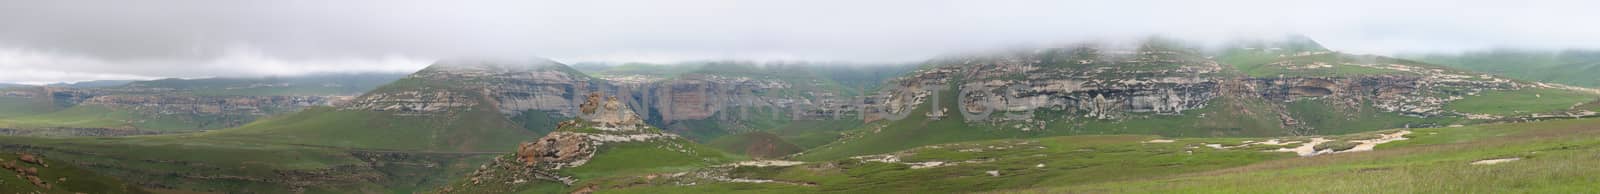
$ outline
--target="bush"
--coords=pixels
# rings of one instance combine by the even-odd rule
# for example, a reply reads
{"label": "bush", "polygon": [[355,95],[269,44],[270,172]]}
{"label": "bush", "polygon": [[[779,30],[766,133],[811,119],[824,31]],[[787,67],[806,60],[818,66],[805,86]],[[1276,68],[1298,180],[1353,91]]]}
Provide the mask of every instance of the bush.
{"label": "bush", "polygon": [[1313,146],[1317,150],[1321,150],[1330,149],[1334,151],[1342,151],[1351,149],[1358,145],[1358,143],[1351,142],[1347,141],[1331,141]]}

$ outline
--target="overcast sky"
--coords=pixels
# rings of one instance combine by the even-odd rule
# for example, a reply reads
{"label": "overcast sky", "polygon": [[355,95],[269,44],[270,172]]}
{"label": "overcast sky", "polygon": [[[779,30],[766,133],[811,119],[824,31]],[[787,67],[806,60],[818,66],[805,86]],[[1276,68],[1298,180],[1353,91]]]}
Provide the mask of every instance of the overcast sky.
{"label": "overcast sky", "polygon": [[872,62],[917,61],[936,55],[1022,45],[1044,45],[1086,40],[1127,38],[1156,34],[1202,42],[1290,33],[1305,34],[1334,49],[1354,53],[1386,54],[1395,52],[1452,51],[1498,47],[1549,48],[1600,48],[1600,4],[1580,1],[1339,0],[1175,1],[1120,0],[1096,1],[996,0],[949,1],[931,0],[803,0],[781,1],[743,0],[582,0],[452,1],[200,0],[85,1],[69,0],[0,0],[0,82],[38,83],[106,79],[142,79],[172,77],[294,75],[325,72],[411,72],[441,58],[476,57],[514,58],[543,57],[565,62],[596,61],[633,61],[662,62],[715,59],[770,60],[818,60]]}

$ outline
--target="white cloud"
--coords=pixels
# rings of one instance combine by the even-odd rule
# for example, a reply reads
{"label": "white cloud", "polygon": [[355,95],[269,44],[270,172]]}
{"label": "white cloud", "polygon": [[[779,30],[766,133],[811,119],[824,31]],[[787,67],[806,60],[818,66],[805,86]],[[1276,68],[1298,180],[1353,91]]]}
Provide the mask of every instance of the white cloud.
{"label": "white cloud", "polygon": [[[1221,0],[1212,1],[1166,0],[1075,1],[1045,0],[787,0],[765,1],[731,0],[594,0],[590,1],[534,0],[393,1],[365,0],[335,1],[303,0],[256,1],[238,0],[182,0],[112,1],[56,0],[5,3],[0,10],[0,48],[21,48],[63,56],[60,62],[26,64],[32,69],[80,73],[130,75],[156,77],[285,74],[326,71],[398,71],[404,68],[419,68],[426,59],[478,56],[505,58],[547,57],[561,61],[659,61],[738,59],[750,60],[913,61],[936,55],[1012,46],[1123,38],[1157,34],[1212,43],[1235,37],[1303,33],[1334,49],[1359,53],[1385,54],[1406,51],[1455,51],[1493,47],[1558,48],[1600,48],[1600,25],[1587,25],[1600,16],[1600,2],[1568,0],[1494,1],[1475,0],[1353,0],[1333,1]],[[101,65],[70,64],[86,58]]]}
{"label": "white cloud", "polygon": [[396,55],[372,57],[323,58],[299,60],[291,60],[265,55],[259,50],[246,47],[234,47],[215,57],[193,60],[167,59],[154,59],[131,61],[112,61],[79,55],[14,48],[0,48],[0,82],[9,83],[40,84],[97,80],[144,80],[166,78],[289,76],[319,73],[349,73],[382,72],[402,73],[415,71],[429,65],[434,60],[413,58]]}

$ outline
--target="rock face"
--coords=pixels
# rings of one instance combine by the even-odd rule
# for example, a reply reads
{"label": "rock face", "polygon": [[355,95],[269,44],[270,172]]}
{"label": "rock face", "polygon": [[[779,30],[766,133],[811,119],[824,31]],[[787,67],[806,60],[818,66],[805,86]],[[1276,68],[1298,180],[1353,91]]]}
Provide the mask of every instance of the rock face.
{"label": "rock face", "polygon": [[208,114],[219,115],[223,114],[240,115],[266,115],[284,112],[291,112],[308,106],[332,106],[344,103],[343,99],[335,97],[305,96],[180,96],[155,95],[107,95],[90,98],[82,103],[88,105],[104,105],[125,110],[131,110],[142,113],[166,115],[177,114]]}
{"label": "rock face", "polygon": [[[1263,99],[1281,115],[1285,126],[1293,127],[1306,124],[1283,108],[1290,102],[1317,100],[1344,111],[1374,108],[1382,112],[1422,118],[1464,116],[1444,108],[1445,104],[1469,94],[1494,90],[1514,90],[1529,86],[1511,80],[1400,61],[1348,55],[1323,51],[1281,55],[1282,60],[1264,65],[1289,71],[1322,72],[1314,75],[1280,75],[1276,77],[1249,77],[1201,52],[1154,41],[1132,48],[1117,48],[1090,44],[988,55],[955,57],[931,61],[935,67],[918,70],[907,76],[891,81],[891,87],[870,97],[869,104],[876,113],[903,113],[927,101],[928,96],[953,84],[953,90],[939,92],[957,94],[959,104],[928,112],[931,120],[957,113],[963,114],[969,123],[1008,123],[1006,128],[1026,130],[1041,128],[1055,120],[1081,118],[1114,122],[1151,117],[1184,115],[1190,111],[1213,106],[1218,98],[1226,96],[1236,99]],[[1334,62],[1305,62],[1291,59],[1320,57],[1341,59]],[[1342,73],[1333,67],[1370,71],[1375,73]],[[1049,111],[1051,116],[1037,118],[1033,111]]]}
{"label": "rock face", "polygon": [[621,103],[616,97],[606,97],[599,93],[590,93],[580,105],[581,118],[577,120],[570,120],[559,123],[558,130],[534,141],[521,143],[515,156],[524,166],[547,171],[581,166],[594,156],[599,146],[609,143],[650,141],[679,138],[678,136],[662,132],[643,123],[626,104]]}
{"label": "rock face", "polygon": [[577,182],[576,178],[558,173],[560,169],[572,168],[584,165],[601,152],[602,146],[611,143],[644,142],[655,143],[656,148],[687,153],[694,153],[683,148],[683,141],[679,136],[661,131],[643,123],[626,104],[621,103],[616,97],[608,97],[599,93],[591,93],[582,98],[585,102],[579,103],[580,119],[559,122],[557,131],[548,134],[534,141],[521,143],[512,155],[497,158],[466,176],[467,182],[457,185],[450,185],[441,189],[440,193],[501,193],[516,192],[516,185],[534,181],[552,181],[570,185]]}
{"label": "rock face", "polygon": [[526,111],[547,111],[571,118],[577,116],[577,104],[581,102],[580,94],[599,90],[604,83],[592,83],[591,79],[561,64],[546,60],[523,62],[453,61],[444,61],[402,79],[399,83],[417,83],[413,85],[389,85],[400,88],[383,88],[360,97],[343,109],[398,112],[410,115],[426,115],[473,108],[481,104],[488,105],[502,113],[513,116]]}
{"label": "rock face", "polygon": [[607,98],[598,93],[592,93],[586,97],[586,101],[580,105],[580,118],[593,123],[593,127],[597,129],[609,131],[617,131],[634,132],[650,127],[643,122],[631,108],[627,108],[627,105],[619,101],[617,97],[611,97]]}
{"label": "rock face", "polygon": [[1104,51],[1092,45],[1070,48],[1037,50],[1033,52],[991,56],[959,57],[935,62],[947,65],[915,72],[910,76],[893,81],[899,87],[887,92],[887,104],[878,105],[892,112],[905,111],[922,101],[923,96],[931,95],[928,86],[958,84],[957,90],[941,92],[958,92],[959,110],[970,120],[987,120],[995,117],[985,117],[988,113],[1006,111],[1028,111],[1044,109],[1077,111],[1078,116],[1101,119],[1117,119],[1130,112],[1143,112],[1173,115],[1189,110],[1201,108],[1218,95],[1219,86],[1224,80],[1219,74],[1222,68],[1218,63],[1199,57],[1196,53],[1148,46],[1129,51]]}
{"label": "rock face", "polygon": [[[79,88],[34,87],[26,88],[6,89],[3,96],[39,99],[41,103],[50,103],[58,107],[90,106],[103,107],[114,111],[131,113],[137,120],[125,121],[129,123],[138,123],[159,119],[181,122],[182,126],[170,126],[175,128],[147,129],[173,131],[215,129],[239,126],[264,116],[294,112],[313,106],[337,106],[345,103],[352,98],[344,96],[203,96],[162,89],[138,88]],[[48,127],[27,133],[6,133],[12,135],[49,134],[53,136],[59,135],[74,136],[97,136],[127,134],[149,134],[138,130],[147,130],[137,125],[129,127],[92,128]]]}
{"label": "rock face", "polygon": [[544,169],[559,169],[580,166],[587,162],[595,153],[595,145],[590,142],[594,140],[590,140],[588,136],[574,133],[553,133],[532,142],[525,142],[519,145],[516,155],[519,161],[522,161],[524,165]]}

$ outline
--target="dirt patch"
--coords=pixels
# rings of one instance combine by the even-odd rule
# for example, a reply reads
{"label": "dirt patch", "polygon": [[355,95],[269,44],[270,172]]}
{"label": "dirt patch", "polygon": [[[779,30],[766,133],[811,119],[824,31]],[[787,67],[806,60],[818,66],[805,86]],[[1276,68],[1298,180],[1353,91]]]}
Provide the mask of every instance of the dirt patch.
{"label": "dirt patch", "polygon": [[1490,165],[1509,162],[1520,160],[1523,158],[1499,158],[1497,159],[1488,159],[1475,161],[1470,163],[1470,164],[1475,165]]}

